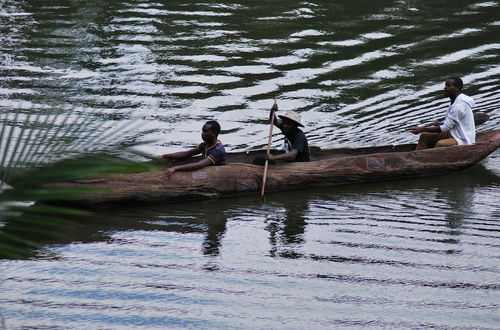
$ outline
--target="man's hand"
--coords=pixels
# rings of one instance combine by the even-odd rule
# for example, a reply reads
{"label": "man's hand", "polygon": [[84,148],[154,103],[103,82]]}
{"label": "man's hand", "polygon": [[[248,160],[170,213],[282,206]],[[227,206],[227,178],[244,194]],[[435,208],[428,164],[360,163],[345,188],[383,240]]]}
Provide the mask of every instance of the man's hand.
{"label": "man's hand", "polygon": [[273,105],[271,109],[271,111],[278,111],[278,105],[276,101],[277,100],[275,100]]}
{"label": "man's hand", "polygon": [[174,174],[176,170],[175,167],[169,167],[171,168],[167,168],[162,175],[162,178],[165,178],[167,180]]}
{"label": "man's hand", "polygon": [[275,160],[275,156],[274,156],[271,154],[266,154],[265,157],[265,159],[271,161]]}
{"label": "man's hand", "polygon": [[442,132],[440,126],[429,126],[423,127],[417,126],[411,129],[410,130],[411,133],[415,134],[424,133],[422,132],[437,133]]}
{"label": "man's hand", "polygon": [[410,132],[414,134],[418,134],[423,132],[424,127],[421,127],[417,126],[409,130]]}

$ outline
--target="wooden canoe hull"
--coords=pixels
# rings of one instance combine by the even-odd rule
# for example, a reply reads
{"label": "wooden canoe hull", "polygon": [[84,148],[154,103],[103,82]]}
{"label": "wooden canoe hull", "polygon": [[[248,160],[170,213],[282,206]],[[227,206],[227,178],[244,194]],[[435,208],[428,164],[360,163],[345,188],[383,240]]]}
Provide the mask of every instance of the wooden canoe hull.
{"label": "wooden canoe hull", "polygon": [[[313,153],[315,161],[304,163],[292,163],[268,167],[266,192],[357,183],[400,179],[445,174],[467,168],[479,162],[500,147],[500,129],[483,133],[479,142],[473,145],[413,151],[415,145],[389,146],[367,148],[317,149]],[[167,203],[181,201],[206,199],[249,194],[256,194],[260,192],[263,172],[263,167],[247,163],[232,163],[224,166],[212,166],[191,172],[176,172],[168,181],[162,178],[162,169],[133,174],[116,175],[108,178],[61,183],[57,186],[71,187],[102,188],[78,200],[64,202],[65,204],[82,207],[102,207],[122,204]],[[254,157],[255,153],[245,154],[233,154],[233,159],[243,159],[248,156]]]}

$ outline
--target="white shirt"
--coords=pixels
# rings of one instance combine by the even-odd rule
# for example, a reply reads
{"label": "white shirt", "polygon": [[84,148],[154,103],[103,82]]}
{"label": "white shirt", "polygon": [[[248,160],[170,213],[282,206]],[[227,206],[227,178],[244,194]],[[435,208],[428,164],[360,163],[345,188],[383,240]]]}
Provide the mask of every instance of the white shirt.
{"label": "white shirt", "polygon": [[442,132],[450,132],[451,136],[457,141],[458,145],[469,145],[475,143],[475,124],[472,109],[474,102],[472,98],[462,93],[457,96],[457,97],[453,103],[451,103],[446,113],[444,123],[440,127]]}

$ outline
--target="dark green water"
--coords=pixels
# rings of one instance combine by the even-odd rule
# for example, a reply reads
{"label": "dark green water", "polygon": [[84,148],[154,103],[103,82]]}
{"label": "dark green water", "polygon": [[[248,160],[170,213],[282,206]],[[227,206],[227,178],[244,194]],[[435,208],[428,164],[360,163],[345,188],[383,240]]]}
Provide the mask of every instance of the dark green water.
{"label": "dark green water", "polygon": [[[73,230],[66,241],[48,242],[46,255],[30,261],[0,261],[0,326],[9,329],[258,328],[433,328],[497,329],[499,324],[500,250],[500,153],[496,152],[478,166],[454,175],[406,181],[271,194],[263,206],[252,197],[100,212]],[[0,0],[0,118],[11,118],[15,112],[46,113],[46,109],[96,111],[95,122],[104,130],[131,119],[143,125],[128,134],[138,141],[151,141],[139,148],[152,155],[184,149],[199,143],[202,122],[212,118],[220,121],[223,131],[220,138],[231,152],[265,147],[268,138],[267,111],[276,97],[281,108],[299,111],[311,144],[322,147],[355,146],[413,142],[416,138],[404,129],[442,117],[449,101],[441,93],[446,76],[462,75],[466,93],[476,99],[476,109],[491,114],[483,129],[497,128],[500,81],[500,3],[496,1],[242,1],[238,2],[130,1],[40,1]],[[282,144],[277,133],[274,146]]]}

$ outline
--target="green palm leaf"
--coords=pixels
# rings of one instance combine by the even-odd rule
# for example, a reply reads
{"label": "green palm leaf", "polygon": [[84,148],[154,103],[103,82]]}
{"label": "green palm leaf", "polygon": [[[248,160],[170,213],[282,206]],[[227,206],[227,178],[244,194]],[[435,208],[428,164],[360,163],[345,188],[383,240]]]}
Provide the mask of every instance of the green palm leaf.
{"label": "green palm leaf", "polygon": [[103,121],[96,121],[93,113],[79,109],[64,111],[59,110],[47,111],[38,109],[38,113],[15,110],[6,111],[0,121],[0,258],[24,258],[34,255],[42,247],[39,242],[52,238],[61,238],[61,229],[76,225],[74,219],[83,216],[88,216],[89,212],[50,204],[56,201],[63,205],[65,201],[80,198],[83,194],[96,193],[94,189],[73,189],[50,185],[56,182],[78,180],[115,173],[126,173],[149,170],[147,166],[118,157],[116,154],[123,153],[129,143],[126,138],[136,125],[134,121],[127,121],[110,129]]}

